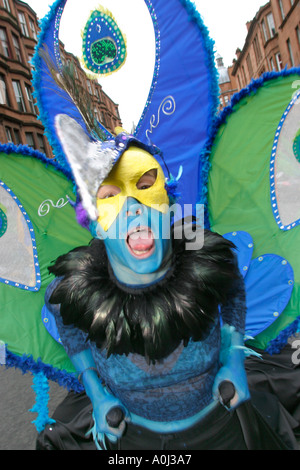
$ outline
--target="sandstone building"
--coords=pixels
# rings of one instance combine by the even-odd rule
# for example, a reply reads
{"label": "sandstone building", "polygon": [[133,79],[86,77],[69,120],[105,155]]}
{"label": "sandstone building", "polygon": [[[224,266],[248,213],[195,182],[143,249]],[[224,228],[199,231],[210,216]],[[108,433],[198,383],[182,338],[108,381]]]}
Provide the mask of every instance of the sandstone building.
{"label": "sandstone building", "polygon": [[238,89],[245,87],[252,79],[258,78],[266,72],[281,71],[286,67],[288,68],[295,67],[300,65],[300,0],[271,0],[260,8],[255,17],[252,21],[247,23],[248,34],[244,46],[242,50],[237,49],[237,59],[234,64],[232,74],[237,80]]}
{"label": "sandstone building", "polygon": [[265,73],[274,71],[279,72],[285,68],[299,67],[300,63],[300,0],[270,0],[259,9],[252,21],[247,22],[247,36],[243,48],[236,51],[236,58],[231,66],[227,69],[222,62],[220,56],[217,57],[217,63],[220,74],[220,109],[230,103],[230,99],[233,94],[245,87],[250,83],[252,79],[257,79]]}

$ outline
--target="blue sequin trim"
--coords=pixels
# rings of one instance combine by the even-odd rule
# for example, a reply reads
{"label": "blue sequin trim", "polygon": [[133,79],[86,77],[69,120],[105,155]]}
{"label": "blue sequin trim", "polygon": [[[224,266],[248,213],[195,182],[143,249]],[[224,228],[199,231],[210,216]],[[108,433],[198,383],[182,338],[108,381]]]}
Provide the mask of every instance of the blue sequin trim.
{"label": "blue sequin trim", "polygon": [[6,357],[5,368],[16,368],[22,371],[23,374],[30,372],[33,374],[43,373],[47,379],[55,382],[62,387],[66,388],[69,391],[73,391],[76,393],[80,393],[84,391],[84,387],[79,382],[77,378],[77,374],[67,372],[67,371],[56,368],[49,364],[46,364],[41,361],[41,359],[36,360],[31,356],[27,355],[19,356],[6,349]]}

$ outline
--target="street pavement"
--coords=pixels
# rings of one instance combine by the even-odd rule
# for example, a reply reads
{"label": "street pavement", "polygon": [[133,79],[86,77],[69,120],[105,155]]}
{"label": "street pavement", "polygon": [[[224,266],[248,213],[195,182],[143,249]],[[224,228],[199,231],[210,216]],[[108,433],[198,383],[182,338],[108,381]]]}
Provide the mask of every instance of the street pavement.
{"label": "street pavement", "polygon": [[[36,418],[37,414],[29,411],[35,403],[35,394],[32,388],[32,374],[27,374],[23,375],[21,371],[14,369],[7,369],[3,366],[0,366],[0,450],[35,450],[35,445],[37,434],[35,427],[31,422]],[[56,383],[50,382],[50,386],[49,415],[51,416],[55,409],[65,397],[67,393],[65,389],[59,387]]]}

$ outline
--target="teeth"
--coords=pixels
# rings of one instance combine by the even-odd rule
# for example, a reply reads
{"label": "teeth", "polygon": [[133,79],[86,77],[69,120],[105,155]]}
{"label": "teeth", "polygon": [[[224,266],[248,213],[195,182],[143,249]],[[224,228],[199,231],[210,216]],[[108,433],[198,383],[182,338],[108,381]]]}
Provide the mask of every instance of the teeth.
{"label": "teeth", "polygon": [[[130,249],[133,254],[139,257],[146,255],[153,249],[153,245],[148,247],[147,247],[150,243],[150,236],[153,241],[153,236],[151,230],[147,227],[142,227],[137,227],[129,233],[127,239],[127,243]],[[146,244],[147,246],[137,246],[137,244],[141,244],[145,245]],[[137,249],[141,247],[141,250]],[[135,249],[133,248],[136,244]],[[140,238],[141,239],[140,243],[139,242]]]}
{"label": "teeth", "polygon": [[149,252],[151,248],[145,251],[141,251],[133,250],[132,248],[132,252],[137,255],[145,254]]}
{"label": "teeth", "polygon": [[142,232],[140,231],[145,232],[147,231],[148,232],[150,231],[149,228],[135,227],[137,228],[133,229],[130,233],[133,234],[131,233]]}
{"label": "teeth", "polygon": [[148,229],[142,228],[140,227],[138,227],[136,228],[129,233],[127,239],[128,239],[132,236],[134,236],[134,234],[142,232],[148,233],[152,232]]}

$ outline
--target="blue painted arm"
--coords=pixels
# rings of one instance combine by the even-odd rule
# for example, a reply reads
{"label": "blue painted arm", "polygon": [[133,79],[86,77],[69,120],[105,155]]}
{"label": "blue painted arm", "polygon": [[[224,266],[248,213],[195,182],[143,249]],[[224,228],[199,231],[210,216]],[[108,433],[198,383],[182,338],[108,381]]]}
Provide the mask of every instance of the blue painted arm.
{"label": "blue painted arm", "polygon": [[[71,361],[80,375],[82,381],[85,388],[86,393],[90,399],[93,407],[94,427],[90,433],[92,433],[96,444],[99,450],[105,449],[105,435],[111,442],[116,442],[122,435],[125,429],[125,417],[128,413],[122,404],[118,399],[108,392],[99,379],[94,360],[91,352],[89,349],[72,356]],[[108,423],[108,415],[111,415],[112,410],[116,411],[116,409],[122,409],[123,413],[121,423],[119,423],[118,427],[111,427]]]}
{"label": "blue painted arm", "polygon": [[213,394],[216,399],[220,399],[219,389],[220,384],[225,381],[229,381],[233,383],[236,392],[234,397],[230,402],[230,408],[233,409],[237,407],[250,398],[250,394],[248,388],[247,377],[244,365],[245,357],[245,352],[247,349],[244,345],[244,336],[233,327],[225,324],[222,328],[221,335],[222,335],[220,357],[221,367],[215,379],[213,390]]}

